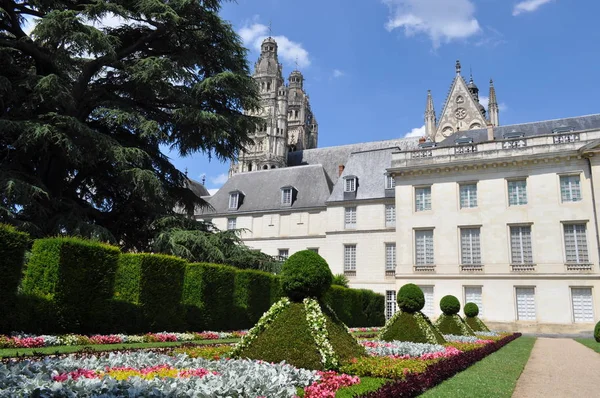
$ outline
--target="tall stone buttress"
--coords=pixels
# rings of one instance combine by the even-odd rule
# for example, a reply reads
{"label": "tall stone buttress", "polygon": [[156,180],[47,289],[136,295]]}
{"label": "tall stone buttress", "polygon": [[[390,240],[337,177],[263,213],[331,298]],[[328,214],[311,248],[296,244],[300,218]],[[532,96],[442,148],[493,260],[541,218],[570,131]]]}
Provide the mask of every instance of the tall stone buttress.
{"label": "tall stone buttress", "polygon": [[278,62],[277,43],[272,37],[267,37],[261,45],[261,53],[255,67],[253,78],[258,86],[261,99],[260,109],[256,112],[247,112],[247,114],[261,117],[265,123],[250,135],[254,142],[239,154],[238,161],[231,164],[229,175],[237,173],[286,167],[288,151],[316,148],[318,141],[318,125],[310,107],[309,98],[303,88],[303,76],[297,69],[289,75],[289,86],[285,86],[282,71],[282,65]]}

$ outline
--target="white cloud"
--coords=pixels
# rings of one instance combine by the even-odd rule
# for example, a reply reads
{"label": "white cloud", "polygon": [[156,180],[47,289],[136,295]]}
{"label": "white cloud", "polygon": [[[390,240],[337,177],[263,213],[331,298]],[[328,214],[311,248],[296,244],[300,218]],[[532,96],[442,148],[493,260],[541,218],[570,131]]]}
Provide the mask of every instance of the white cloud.
{"label": "white cloud", "polygon": [[215,188],[217,189],[208,189],[209,194],[212,196],[217,192],[218,192],[219,188]]}
{"label": "white cloud", "polygon": [[221,185],[228,181],[228,176],[226,173],[222,173],[215,177],[210,177],[210,181],[215,185]]}
{"label": "white cloud", "polygon": [[[489,101],[489,97],[480,95],[479,98],[479,103],[484,106],[487,111],[488,109]],[[502,102],[498,104],[498,107],[499,111],[506,111],[508,108],[506,104]]]}
{"label": "white cloud", "polygon": [[[311,63],[308,52],[303,48],[302,44],[291,40],[287,36],[277,35],[272,37],[276,40],[278,47],[278,54],[286,64],[293,64],[297,62],[299,67],[308,67]],[[269,28],[265,25],[257,22],[253,22],[242,27],[238,32],[242,39],[246,47],[260,51],[260,47],[262,42],[268,35]],[[257,16],[253,19],[256,20]]]}
{"label": "white cloud", "polygon": [[526,0],[518,3],[514,6],[512,16],[516,16],[522,13],[531,12],[535,11],[544,4],[548,3],[553,0]]}
{"label": "white cloud", "polygon": [[334,69],[333,72],[333,78],[338,78],[344,76],[345,74],[342,70],[336,69]]}
{"label": "white cloud", "polygon": [[409,133],[405,134],[404,138],[419,137],[417,138],[424,137],[425,135],[425,125],[422,126],[417,128],[413,128]]}
{"label": "white cloud", "polygon": [[382,0],[388,5],[390,12],[389,19],[385,26],[388,31],[403,27],[406,37],[421,33],[428,35],[432,41],[434,48],[438,48],[442,43],[446,43],[454,40],[465,39],[480,32],[481,29],[478,20],[474,17],[475,5],[469,0]]}

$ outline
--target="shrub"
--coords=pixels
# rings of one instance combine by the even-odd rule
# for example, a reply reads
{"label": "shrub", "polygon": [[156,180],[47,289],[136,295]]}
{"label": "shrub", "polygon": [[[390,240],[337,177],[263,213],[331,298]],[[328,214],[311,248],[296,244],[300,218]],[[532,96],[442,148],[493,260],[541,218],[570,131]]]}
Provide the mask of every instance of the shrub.
{"label": "shrub", "polygon": [[477,305],[477,304],[470,302],[465,304],[464,309],[464,313],[467,318],[477,317],[479,313],[479,309]]}
{"label": "shrub", "polygon": [[458,314],[448,315],[444,313],[437,319],[436,324],[437,327],[441,333],[446,335],[448,334],[460,336],[473,336],[475,335],[473,331],[463,319]]}
{"label": "shrub", "polygon": [[[11,314],[11,319],[13,314],[11,310],[15,308],[15,303],[17,290],[22,274],[24,259],[24,254],[30,243],[30,239],[28,234],[18,231],[13,227],[8,225],[0,224],[0,314]],[[0,316],[0,332],[4,331],[9,332],[11,320],[6,315]]]}
{"label": "shrub", "polygon": [[397,299],[398,304],[400,309],[404,312],[410,313],[414,313],[421,310],[425,304],[425,300],[424,295],[421,289],[415,284],[410,283],[402,286],[398,292]]}
{"label": "shrub", "polygon": [[349,281],[348,277],[344,274],[336,274],[335,276],[334,274],[332,281],[332,285],[343,286],[341,287],[349,288]]}
{"label": "shrub", "polygon": [[441,299],[440,303],[440,307],[442,311],[445,315],[453,315],[457,314],[460,310],[460,303],[458,299],[454,296],[450,295],[446,295]]}
{"label": "shrub", "polygon": [[271,305],[271,291],[272,281],[275,277],[271,274],[265,272],[253,270],[240,270],[235,273],[234,303],[236,311],[235,324],[229,325],[233,329],[247,329],[253,326],[259,320],[263,313],[269,309]]}
{"label": "shrub", "polygon": [[282,268],[281,276],[283,293],[293,301],[301,301],[307,297],[313,297],[319,299],[330,288],[333,277],[328,265],[326,261],[318,254],[309,250],[304,250],[294,254],[287,259]]}
{"label": "shrub", "polygon": [[594,333],[594,337],[596,341],[596,342],[600,342],[600,320],[595,326]]}
{"label": "shrub", "polygon": [[322,299],[324,303],[328,304],[343,323],[350,327],[382,326],[385,322],[384,309],[384,305],[385,299],[382,295],[366,289],[351,289],[333,285],[325,294]]}
{"label": "shrub", "polygon": [[412,313],[399,311],[389,319],[384,328],[380,331],[379,339],[387,341],[405,341],[418,343],[443,344],[446,342],[444,338],[431,322],[428,317],[419,311]]}
{"label": "shrub", "polygon": [[27,265],[22,284],[23,294],[37,296],[52,301],[56,309],[58,321],[62,329],[70,332],[87,333],[105,332],[110,328],[110,310],[109,301],[113,294],[114,279],[119,257],[119,248],[93,241],[70,237],[58,237],[36,240],[33,245],[32,254]]}
{"label": "shrub", "polygon": [[234,316],[234,295],[236,268],[222,265],[203,263],[187,264],[185,274],[182,300],[186,308],[186,318],[189,330],[228,330],[234,328],[236,321]]}
{"label": "shrub", "polygon": [[180,330],[184,327],[183,315],[180,306],[186,262],[182,259],[166,255],[141,253],[143,254],[124,254],[120,256],[118,269],[115,278],[114,299],[138,305],[144,318],[147,331]]}

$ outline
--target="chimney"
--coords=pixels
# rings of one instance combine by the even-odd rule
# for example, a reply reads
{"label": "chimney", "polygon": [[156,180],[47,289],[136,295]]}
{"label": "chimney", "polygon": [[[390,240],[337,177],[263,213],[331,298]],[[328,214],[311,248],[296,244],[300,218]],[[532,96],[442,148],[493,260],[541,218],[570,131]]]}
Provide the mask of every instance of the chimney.
{"label": "chimney", "polygon": [[342,176],[341,175],[343,172],[345,168],[345,166],[343,165],[339,165],[338,168],[338,176]]}
{"label": "chimney", "polygon": [[426,141],[426,137],[420,137],[419,140],[419,144],[425,143]]}
{"label": "chimney", "polygon": [[494,139],[494,132],[493,125],[490,123],[488,123],[487,126],[487,140],[489,141],[493,141]]}

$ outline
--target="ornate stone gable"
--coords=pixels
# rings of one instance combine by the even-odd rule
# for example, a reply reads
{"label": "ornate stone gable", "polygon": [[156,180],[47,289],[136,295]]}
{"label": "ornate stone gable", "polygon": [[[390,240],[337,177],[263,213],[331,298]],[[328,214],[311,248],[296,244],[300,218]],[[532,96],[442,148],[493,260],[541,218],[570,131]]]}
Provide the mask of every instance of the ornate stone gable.
{"label": "ornate stone gable", "polygon": [[434,141],[439,142],[445,138],[459,131],[485,128],[487,122],[483,113],[485,111],[482,105],[477,102],[471,93],[464,79],[460,74],[460,67],[457,63],[457,73],[453,81],[450,91],[443,108],[442,112],[437,120],[437,128],[434,137],[431,137]]}

